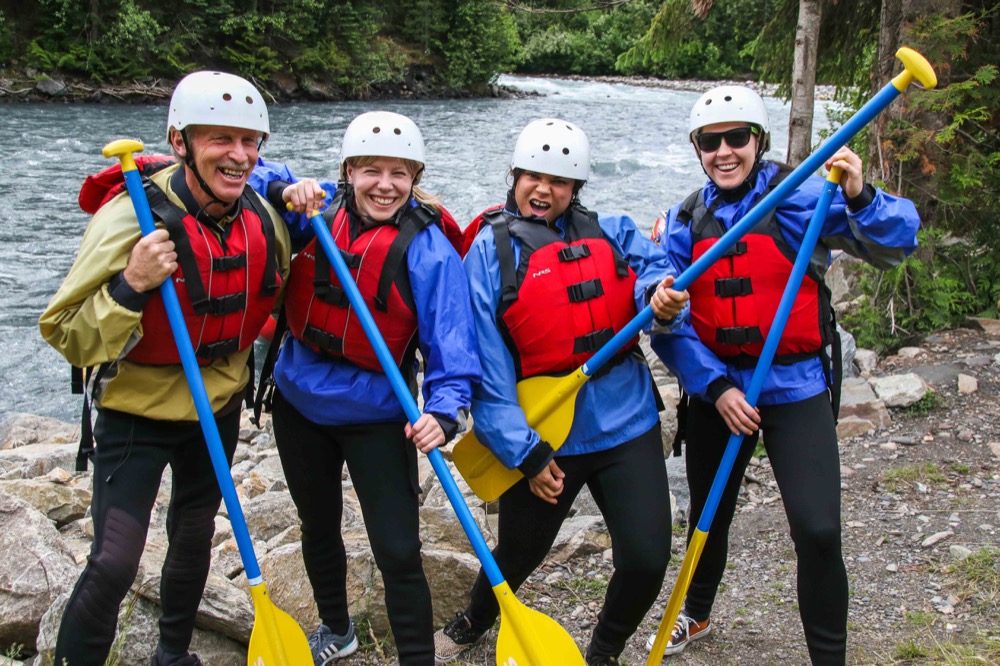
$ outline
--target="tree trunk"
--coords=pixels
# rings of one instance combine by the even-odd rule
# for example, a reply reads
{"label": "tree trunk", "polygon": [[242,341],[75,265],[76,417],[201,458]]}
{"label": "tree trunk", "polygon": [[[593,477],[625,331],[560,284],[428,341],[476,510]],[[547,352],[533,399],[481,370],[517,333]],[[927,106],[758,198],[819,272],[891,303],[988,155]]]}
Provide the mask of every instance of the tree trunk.
{"label": "tree trunk", "polygon": [[810,155],[811,149],[818,43],[822,13],[821,0],[799,0],[799,11],[796,32],[792,80],[792,94],[789,124],[789,139],[787,162],[793,167],[798,165]]}

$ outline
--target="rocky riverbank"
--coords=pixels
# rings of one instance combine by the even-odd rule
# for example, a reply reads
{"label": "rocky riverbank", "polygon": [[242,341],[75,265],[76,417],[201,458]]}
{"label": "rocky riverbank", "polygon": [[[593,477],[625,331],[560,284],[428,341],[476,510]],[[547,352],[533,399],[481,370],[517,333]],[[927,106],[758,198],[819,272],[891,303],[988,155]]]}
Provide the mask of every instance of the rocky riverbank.
{"label": "rocky riverbank", "polygon": [[[1000,379],[1000,321],[970,320],[969,327],[934,334],[886,359],[858,349],[845,333],[845,364],[854,374],[846,380],[840,425],[843,490],[843,542],[851,586],[849,664],[1000,664]],[[0,664],[41,666],[51,654],[62,609],[90,549],[94,529],[88,513],[93,473],[73,473],[78,429],[74,425],[28,415],[14,415],[0,424],[0,652],[18,656]],[[671,659],[677,665],[808,664],[795,597],[795,561],[778,491],[765,457],[749,468],[731,536],[730,567],[715,609],[713,636]],[[256,429],[245,416],[232,472],[271,598],[309,631],[318,621],[301,558],[299,527],[268,424]],[[580,497],[549,558],[517,595],[523,602],[557,620],[585,648],[612,568],[609,536],[592,498]],[[224,508],[217,517],[212,569],[192,648],[207,666],[242,666],[254,617],[231,527]],[[430,467],[421,459],[423,555],[434,599],[435,624],[440,627],[461,607],[479,565]],[[393,645],[387,635],[381,585],[347,473],[343,531],[348,545],[351,609],[366,640],[348,664],[394,664]],[[165,549],[164,521],[171,483],[169,473],[162,484],[133,597],[119,618],[126,635],[117,660],[121,666],[145,665],[155,643],[159,571]],[[655,631],[682,559],[687,498],[681,458],[666,459],[676,503],[674,557],[661,595],[623,655],[622,664],[644,664],[646,635]],[[672,441],[677,384],[660,366],[655,373],[667,407],[663,415],[664,442]],[[496,524],[496,504],[484,505],[458,480],[481,528],[491,541]],[[458,663],[481,666],[493,663],[494,632]]]}
{"label": "rocky riverbank", "polygon": [[[155,78],[137,80],[102,83],[28,69],[20,72],[0,71],[0,103],[130,103],[139,104],[166,103],[169,99],[177,81]],[[481,97],[518,97],[526,94],[512,88],[492,83],[477,91],[453,88],[436,84],[430,71],[413,68],[402,81],[372,84],[361,98],[370,100],[423,99],[447,99]],[[277,72],[265,85],[257,84],[268,103],[311,101],[345,101],[345,97],[339,89],[325,82],[314,80],[299,80]]]}

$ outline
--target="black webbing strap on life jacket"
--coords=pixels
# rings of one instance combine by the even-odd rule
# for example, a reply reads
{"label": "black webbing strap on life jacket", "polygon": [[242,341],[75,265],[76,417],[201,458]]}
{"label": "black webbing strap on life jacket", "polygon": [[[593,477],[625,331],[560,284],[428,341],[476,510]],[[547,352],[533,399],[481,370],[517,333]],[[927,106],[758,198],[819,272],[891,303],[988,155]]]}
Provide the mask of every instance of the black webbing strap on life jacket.
{"label": "black webbing strap on life jacket", "polygon": [[690,396],[681,386],[680,395],[676,410],[676,417],[677,429],[672,444],[672,453],[674,457],[680,457],[682,454],[682,445],[686,440],[690,406]]}
{"label": "black webbing strap on life jacket", "polygon": [[831,403],[835,424],[839,421],[839,412],[842,394],[842,383],[843,375],[842,340],[837,328],[836,315],[831,303],[832,295],[824,281],[820,289],[820,308],[821,316],[825,309],[829,314],[829,327],[823,337],[828,337],[831,350],[829,355],[826,350],[827,340],[824,339],[820,352],[820,356],[830,389]]}
{"label": "black webbing strap on life jacket", "polygon": [[[313,286],[315,296],[325,303],[346,309],[350,304],[344,289],[331,281],[331,272],[332,268],[329,258],[318,239],[315,243],[315,264]],[[342,209],[348,187],[343,185],[338,187],[334,198],[323,214],[324,221],[333,234],[332,226],[338,213]],[[345,263],[349,268],[356,269],[361,265],[361,257],[338,248]]]}
{"label": "black webbing strap on life jacket", "polygon": [[93,392],[87,392],[88,385],[93,385],[95,392],[100,382],[110,365],[106,363],[97,367],[79,368],[71,365],[71,393],[83,395],[83,402],[81,412],[81,433],[75,466],[75,470],[80,472],[88,470],[88,460],[93,457],[95,451],[92,424],[92,408]]}
{"label": "black webbing strap on life jacket", "polygon": [[421,204],[415,207],[404,207],[397,219],[398,231],[389,248],[380,275],[374,302],[375,307],[384,313],[388,310],[388,299],[390,290],[404,262],[409,245],[419,232],[440,220],[440,216],[427,206]]}
{"label": "black webbing strap on life jacket", "polygon": [[493,230],[501,278],[501,293],[498,306],[504,308],[517,299],[518,295],[517,272],[508,224],[510,215],[501,209],[484,214],[484,220],[490,224]]}
{"label": "black webbing strap on life jacket", "polygon": [[339,356],[343,354],[343,338],[337,336],[312,325],[306,325],[302,334],[304,341],[331,355]]}
{"label": "black webbing strap on life jacket", "polygon": [[184,275],[186,291],[195,313],[201,315],[209,314],[211,310],[211,302],[203,284],[197,263],[183,220],[188,213],[170,201],[163,190],[148,178],[143,180],[143,187],[153,215],[163,223],[175,245],[178,263]]}
{"label": "black webbing strap on life jacket", "polygon": [[[596,212],[588,210],[578,203],[569,207],[564,215],[564,221],[566,232],[566,240],[569,244],[582,239],[594,239],[607,240],[601,227]],[[629,266],[625,259],[613,244],[609,243],[614,259],[616,272],[619,277],[628,277]],[[589,256],[589,252],[576,258],[581,258]],[[562,261],[562,253],[559,257]]]}
{"label": "black webbing strap on life jacket", "polygon": [[248,205],[260,220],[266,244],[266,254],[265,265],[260,293],[266,296],[273,296],[277,291],[279,286],[277,278],[278,272],[275,247],[276,247],[274,223],[272,218],[255,192],[247,186],[241,198],[242,205]]}
{"label": "black webbing strap on life jacket", "polygon": [[273,374],[275,364],[283,339],[288,328],[285,308],[281,307],[274,331],[262,364],[260,377],[258,381],[256,393],[252,400],[253,414],[251,420],[255,426],[260,427],[260,416],[263,410],[270,413],[275,385]]}

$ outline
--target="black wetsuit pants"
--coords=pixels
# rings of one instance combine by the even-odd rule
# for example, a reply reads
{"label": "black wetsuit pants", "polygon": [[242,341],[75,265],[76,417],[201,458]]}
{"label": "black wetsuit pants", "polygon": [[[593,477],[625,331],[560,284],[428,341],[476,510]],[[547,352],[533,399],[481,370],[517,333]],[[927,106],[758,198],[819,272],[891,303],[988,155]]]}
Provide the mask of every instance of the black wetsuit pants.
{"label": "black wetsuit pants", "polygon": [[[811,661],[816,666],[843,666],[846,656],[848,582],[841,549],[840,466],[837,437],[829,396],[825,393],[794,403],[760,407],[764,443],[782,498],[797,556],[797,588],[800,613]],[[734,514],[741,481],[758,439],[758,434],[744,438],[686,597],[685,612],[699,622],[708,618],[726,566],[729,528]],[[691,495],[691,515],[689,538],[695,529],[731,433],[714,405],[692,398],[688,419],[686,463]]]}
{"label": "black wetsuit pants", "polygon": [[386,610],[402,666],[430,666],[434,665],[433,620],[430,590],[423,570],[420,552],[417,453],[415,445],[404,437],[403,423],[373,423],[345,426],[324,426],[310,421],[276,392],[273,401],[273,424],[278,449],[289,488],[301,521],[303,558],[322,622],[336,633],[345,633],[349,624],[346,551],[341,532],[343,508],[342,473],[345,461],[358,497],[374,558],[384,580]]}
{"label": "black wetsuit pants", "polygon": [[[545,559],[577,495],[586,484],[605,520],[612,542],[614,569],[588,650],[588,656],[618,656],[659,593],[670,557],[671,521],[669,491],[660,429],[658,425],[637,438],[601,452],[557,457],[556,462],[565,474],[564,489],[553,506],[531,493],[527,479],[522,479],[500,497],[498,543],[492,552],[499,568],[514,592]],[[499,613],[498,603],[486,575],[480,570],[466,613],[474,629],[484,631],[492,626]]]}
{"label": "black wetsuit pants", "polygon": [[[94,431],[95,444],[92,509],[95,536],[88,561],[66,605],[57,640],[54,663],[76,666],[103,666],[113,641],[120,606],[136,576],[163,470],[169,465],[172,471],[172,488],[166,523],[169,542],[160,580],[161,617],[159,621],[160,643],[169,653],[184,654],[190,645],[197,610],[209,571],[211,543],[221,496],[199,423],[158,421],[105,409],[99,411]],[[231,461],[236,446],[240,415],[239,409],[233,409],[216,420],[227,457]]]}

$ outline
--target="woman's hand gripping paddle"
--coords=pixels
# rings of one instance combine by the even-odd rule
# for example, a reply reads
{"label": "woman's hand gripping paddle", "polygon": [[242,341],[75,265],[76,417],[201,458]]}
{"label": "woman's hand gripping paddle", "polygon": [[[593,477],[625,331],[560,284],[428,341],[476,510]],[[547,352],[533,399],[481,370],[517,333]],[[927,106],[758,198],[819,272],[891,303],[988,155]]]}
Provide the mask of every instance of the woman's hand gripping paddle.
{"label": "woman's hand gripping paddle", "polygon": [[[841,169],[834,167],[828,174],[825,185],[806,230],[791,273],[746,393],[745,400],[751,407],[755,407],[769,370],[832,200],[842,176]],[[731,435],[695,530],[690,539],[685,557],[645,666],[654,666],[660,662],[702,552],[717,509],[743,440],[741,433]],[[931,66],[919,53],[904,47],[895,54],[903,62],[905,70],[871,100],[820,149],[819,154],[845,130],[852,129],[844,143],[890,103],[916,78],[928,89],[934,88],[937,82]]]}
{"label": "woman's hand gripping paddle", "polygon": [[[496,651],[496,663],[500,666],[583,666],[584,660],[573,638],[556,622],[544,614],[528,608],[519,602],[501,573],[460,492],[439,450],[434,449],[427,455],[458,518],[469,539],[498,600],[501,616],[501,622]],[[309,218],[313,229],[373,348],[411,424],[415,424],[421,413],[374,320],[323,218],[317,211]]]}
{"label": "woman's hand gripping paddle", "polygon": [[[672,289],[685,290],[714,263],[816,171],[842,146],[850,140],[916,78],[928,89],[936,86],[936,78],[930,64],[917,52],[904,47],[895,54],[904,63],[905,71],[898,75],[867,103],[834,134],[755,206],[702,256],[677,278]],[[518,397],[528,424],[556,450],[562,445],[572,426],[576,398],[580,388],[593,374],[623,346],[651,322],[654,316],[651,307],[647,306],[587,362],[572,374],[564,377],[535,376],[518,384]],[[494,501],[522,477],[518,470],[506,468],[477,438],[471,430],[457,442],[453,450],[453,459],[457,468],[477,496],[487,501]]]}
{"label": "woman's hand gripping paddle", "polygon": [[[247,666],[300,666],[313,663],[307,640],[299,624],[285,612],[273,605],[263,582],[243,513],[235,489],[215,419],[185,323],[172,277],[163,282],[159,289],[163,300],[215,473],[230,519],[249,583],[255,611],[255,619],[248,650]],[[141,141],[119,140],[106,145],[102,151],[105,157],[119,157],[128,191],[143,235],[151,233],[156,227],[133,156],[134,152],[144,150]]]}

